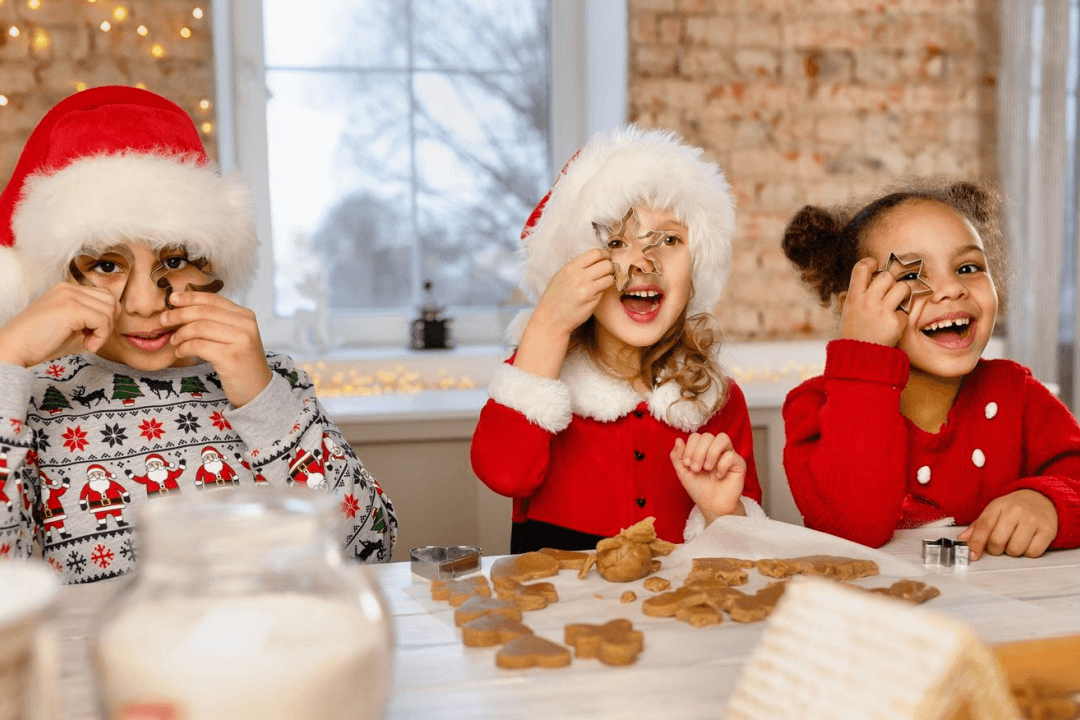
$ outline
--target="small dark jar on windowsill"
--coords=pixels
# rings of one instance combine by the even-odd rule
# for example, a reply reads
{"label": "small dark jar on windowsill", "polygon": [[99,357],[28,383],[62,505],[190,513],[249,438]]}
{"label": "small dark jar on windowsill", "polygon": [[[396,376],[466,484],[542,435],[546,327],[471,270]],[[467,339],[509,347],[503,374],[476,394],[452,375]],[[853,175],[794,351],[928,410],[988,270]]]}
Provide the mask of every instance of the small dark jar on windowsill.
{"label": "small dark jar on windowsill", "polygon": [[412,322],[411,340],[410,347],[414,350],[449,349],[454,347],[452,331],[452,318],[443,317],[443,307],[435,303],[431,292],[432,283],[428,280],[424,285],[426,300],[420,311],[420,317]]}

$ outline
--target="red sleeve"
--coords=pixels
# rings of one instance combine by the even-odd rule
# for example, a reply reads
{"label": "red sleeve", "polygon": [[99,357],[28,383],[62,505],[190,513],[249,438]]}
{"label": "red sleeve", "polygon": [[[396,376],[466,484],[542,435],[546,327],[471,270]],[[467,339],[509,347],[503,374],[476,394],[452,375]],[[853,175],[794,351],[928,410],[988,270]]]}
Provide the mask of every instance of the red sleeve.
{"label": "red sleeve", "polygon": [[1058,532],[1050,548],[1080,548],[1080,428],[1076,419],[1064,404],[1059,400],[1025,369],[1024,384],[1025,400],[1022,430],[1023,434],[1024,469],[1029,475],[1019,478],[1006,486],[1004,494],[1021,489],[1031,489],[1040,492],[1052,501],[1058,513]]}
{"label": "red sleeve", "polygon": [[482,410],[472,438],[471,459],[473,469],[478,478],[496,493],[515,498],[526,498],[532,496],[544,481],[550,457],[550,445],[553,434],[531,422],[521,413],[489,399]]}
{"label": "red sleeve", "polygon": [[908,438],[904,419],[899,410],[900,395],[907,382],[910,366],[906,354],[899,349],[851,340],[836,340],[829,343],[824,375],[804,383],[789,393],[783,406],[786,440],[783,463],[792,495],[808,527],[878,548],[891,538],[900,520],[906,488]]}
{"label": "red sleeve", "polygon": [[746,462],[747,468],[742,495],[750,498],[760,505],[762,498],[762,494],[754,457],[753,434],[746,401],[743,392],[733,380],[728,379],[728,397],[724,407],[698,432],[707,432],[715,435],[722,432],[727,434],[731,440],[734,449]]}

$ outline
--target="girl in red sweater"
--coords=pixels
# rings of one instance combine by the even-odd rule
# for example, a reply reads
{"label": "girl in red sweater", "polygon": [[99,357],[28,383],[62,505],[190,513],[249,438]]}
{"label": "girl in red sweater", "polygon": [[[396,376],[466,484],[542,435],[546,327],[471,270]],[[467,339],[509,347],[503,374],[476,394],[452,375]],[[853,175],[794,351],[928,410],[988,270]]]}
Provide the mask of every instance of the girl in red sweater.
{"label": "girl in red sweater", "polygon": [[787,397],[783,411],[787,440],[784,459],[789,484],[807,526],[876,547],[888,542],[896,529],[935,523],[969,525],[958,537],[968,542],[974,559],[983,553],[1038,556],[1048,548],[1080,547],[1080,428],[1068,409],[1023,367],[1008,360],[981,360],[998,314],[1003,256],[998,222],[1000,203],[995,193],[968,183],[919,185],[889,193],[860,208],[831,211],[807,205],[790,221],[783,239],[784,251],[825,305],[835,299],[840,316],[840,338],[828,343],[825,373],[798,386]]}
{"label": "girl in red sweater", "polygon": [[517,353],[495,373],[473,438],[472,463],[477,476],[496,492],[514,498],[512,553],[548,548],[582,549],[652,515],[659,538],[680,543],[721,514],[761,514],[748,411],[740,389],[720,372],[708,313],[720,298],[729,265],[735,213],[729,185],[717,167],[671,133],[630,128],[595,138],[573,157],[530,217],[523,232],[525,263],[522,288],[536,304],[519,338]]}

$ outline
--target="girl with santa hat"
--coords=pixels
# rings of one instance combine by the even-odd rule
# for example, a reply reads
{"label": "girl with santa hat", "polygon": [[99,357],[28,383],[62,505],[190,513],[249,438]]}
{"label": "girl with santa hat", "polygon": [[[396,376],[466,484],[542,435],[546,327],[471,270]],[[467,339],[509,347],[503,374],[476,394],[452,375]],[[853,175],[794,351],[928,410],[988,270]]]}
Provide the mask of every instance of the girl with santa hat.
{"label": "girl with santa hat", "polygon": [[[120,575],[134,568],[133,529],[127,523],[107,532],[88,498],[96,491],[87,476],[111,478],[115,509],[149,500],[152,493],[124,485],[144,473],[151,455],[166,467],[187,469],[176,481],[181,493],[202,491],[195,473],[206,446],[246,458],[239,485],[254,485],[259,475],[274,485],[288,485],[290,459],[300,451],[319,452],[326,435],[343,448],[349,448],[319,404],[310,380],[287,356],[264,352],[255,314],[217,291],[238,292],[249,283],[255,267],[257,242],[248,190],[237,178],[220,175],[209,160],[191,118],[177,105],[148,91],[126,87],[103,87],[76,93],[53,108],[34,130],[0,199],[0,448],[6,448],[10,472],[21,479],[27,502],[0,512],[0,540],[18,556],[30,556],[35,535],[45,558],[67,582],[87,582]],[[346,553],[388,561],[397,526],[392,505],[350,449],[327,469],[326,489],[342,496]],[[46,473],[58,486],[75,485],[83,502],[49,510],[65,516],[64,534],[44,533],[36,526]]]}
{"label": "girl with santa hat", "polygon": [[747,406],[740,388],[723,373],[717,359],[718,344],[710,312],[720,298],[729,269],[734,222],[733,192],[719,168],[671,132],[631,128],[595,137],[569,161],[522,231],[524,270],[521,286],[536,307],[515,324],[516,353],[494,375],[472,442],[472,463],[477,476],[496,492],[513,498],[512,553],[543,548],[581,549],[651,516],[659,538],[680,543],[720,516],[730,514],[762,515]]}

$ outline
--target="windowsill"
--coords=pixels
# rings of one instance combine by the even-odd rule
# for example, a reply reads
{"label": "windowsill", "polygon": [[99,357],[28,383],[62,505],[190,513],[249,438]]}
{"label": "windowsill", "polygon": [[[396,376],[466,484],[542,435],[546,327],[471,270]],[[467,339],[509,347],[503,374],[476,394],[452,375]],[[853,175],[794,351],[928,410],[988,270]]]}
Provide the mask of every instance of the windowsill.
{"label": "windowsill", "polygon": [[[488,396],[486,388],[492,373],[508,357],[509,349],[499,345],[482,345],[435,351],[415,351],[393,348],[382,348],[332,353],[317,359],[297,357],[297,363],[315,378],[320,400],[331,417],[339,424],[374,424],[395,422],[475,421]],[[741,387],[751,410],[779,409],[789,391],[806,379],[820,374],[824,369],[826,340],[732,343],[722,350],[724,369]],[[988,358],[1004,357],[1004,339],[992,338],[984,354]]]}

